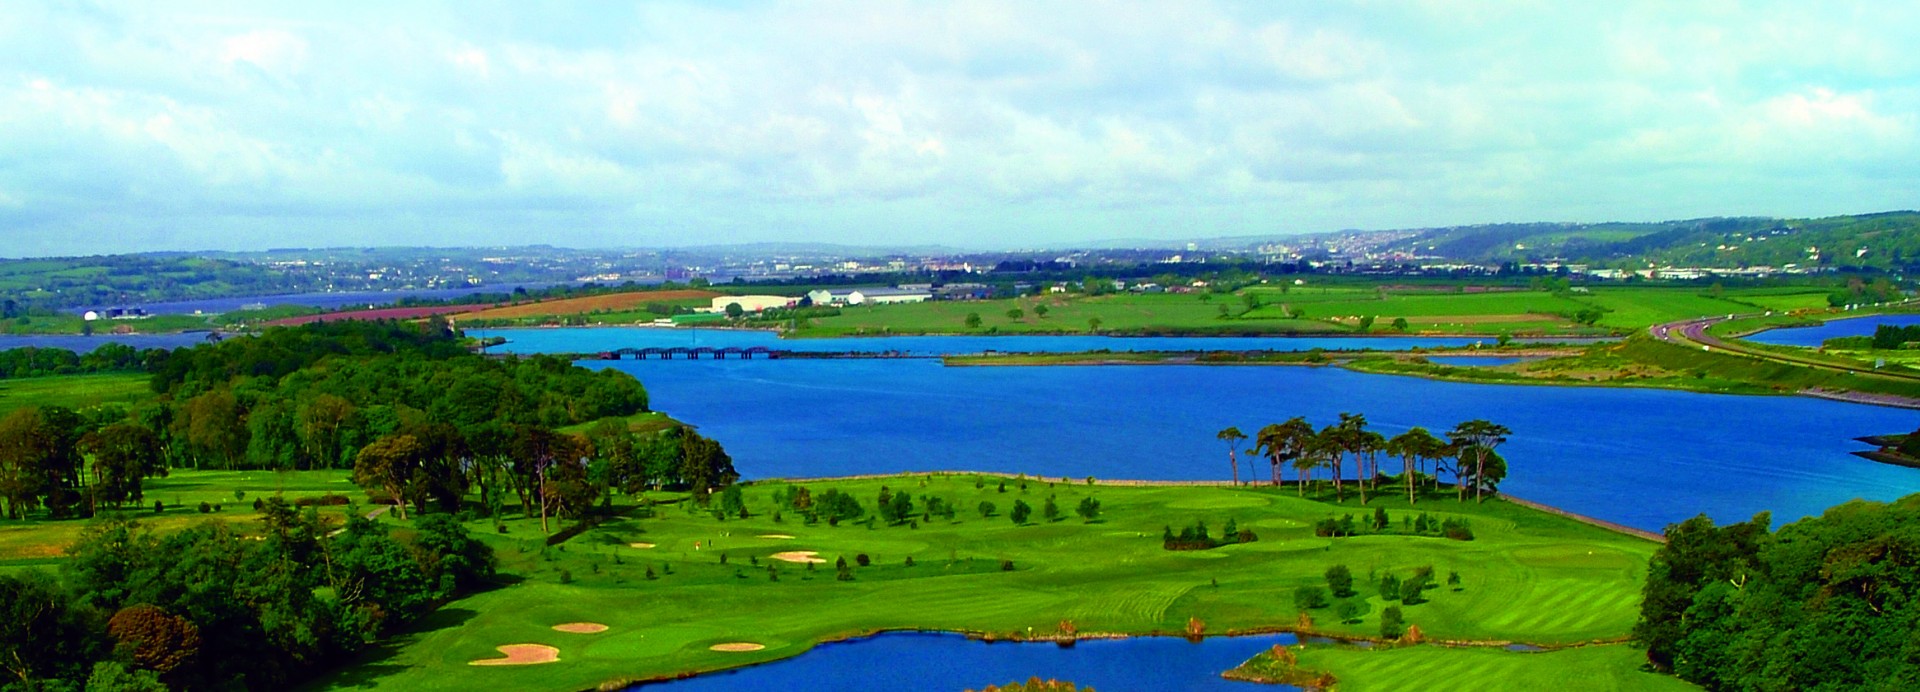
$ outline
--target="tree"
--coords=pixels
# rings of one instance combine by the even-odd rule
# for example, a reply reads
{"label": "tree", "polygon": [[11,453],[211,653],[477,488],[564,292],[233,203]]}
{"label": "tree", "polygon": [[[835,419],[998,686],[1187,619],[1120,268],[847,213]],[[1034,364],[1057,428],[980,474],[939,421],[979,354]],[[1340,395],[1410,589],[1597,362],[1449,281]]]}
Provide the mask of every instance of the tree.
{"label": "tree", "polygon": [[1016,500],[1009,515],[1013,523],[1017,525],[1024,525],[1031,514],[1032,510],[1030,506],[1022,500]]}
{"label": "tree", "polygon": [[1103,322],[1102,318],[1096,317],[1090,317],[1088,321],[1090,332],[1098,333]]}
{"label": "tree", "polygon": [[[1505,441],[1512,431],[1506,427],[1483,419],[1474,419],[1457,424],[1448,434],[1449,439],[1458,447],[1472,454],[1475,459],[1475,479],[1482,479],[1486,477],[1484,468],[1488,454]],[[1484,502],[1484,485],[1476,484],[1476,499]],[[1465,481],[1462,477],[1461,487],[1461,500],[1464,500]]]}
{"label": "tree", "polygon": [[1237,454],[1238,444],[1248,437],[1237,428],[1231,426],[1218,432],[1215,438],[1226,442],[1229,451],[1230,465],[1232,472],[1232,481],[1235,486],[1240,485],[1237,469]]}
{"label": "tree", "polygon": [[1318,586],[1297,586],[1294,595],[1295,606],[1299,610],[1318,609],[1327,607],[1329,603],[1326,590]]}
{"label": "tree", "polygon": [[1024,316],[1024,312],[1018,308],[1014,308],[1006,311],[1006,315],[1010,320],[1017,321],[1021,320]]}
{"label": "tree", "polygon": [[965,326],[970,329],[979,328],[982,323],[982,319],[978,312],[969,312],[964,319]]}
{"label": "tree", "polygon": [[1045,318],[1049,311],[1049,307],[1044,304],[1034,306],[1033,311],[1036,317],[1043,319]]}
{"label": "tree", "polygon": [[138,503],[142,498],[142,482],[147,476],[167,474],[162,462],[160,440],[151,430],[135,423],[117,423],[88,434],[81,439],[80,449],[93,455],[91,497],[94,502],[108,502],[116,507],[129,500]]}
{"label": "tree", "polygon": [[[1255,435],[1256,450],[1268,457],[1272,468],[1272,482],[1277,487],[1281,481],[1281,464],[1286,461],[1300,458],[1307,449],[1310,439],[1314,434],[1314,428],[1302,417],[1296,417],[1282,423],[1263,426]],[[1300,476],[1301,493],[1304,493],[1305,475]]]}
{"label": "tree", "polygon": [[987,501],[981,501],[978,506],[978,511],[983,518],[988,518],[994,515],[997,510],[996,506],[993,502]]}
{"label": "tree", "polygon": [[75,452],[70,446],[62,447],[66,437],[48,420],[43,409],[25,408],[13,411],[0,421],[0,495],[7,503],[6,516],[11,519],[23,519],[28,512],[43,506],[45,499],[57,493],[61,485],[61,478],[68,474],[64,467],[72,462]]}
{"label": "tree", "polygon": [[200,629],[191,621],[152,605],[138,604],[121,609],[108,621],[107,632],[120,646],[130,650],[133,662],[143,668],[164,676],[192,662],[200,650]]}
{"label": "tree", "polygon": [[1382,611],[1380,626],[1380,633],[1383,639],[1399,639],[1405,631],[1404,626],[1404,617],[1400,606],[1389,606]]}
{"label": "tree", "polygon": [[1404,332],[1408,331],[1410,324],[1404,317],[1396,317],[1391,323],[1392,328],[1397,331]]}
{"label": "tree", "polygon": [[1062,517],[1062,513],[1053,495],[1049,495],[1043,504],[1042,515],[1046,522],[1051,523],[1059,521]]}
{"label": "tree", "polygon": [[38,689],[42,681],[63,680],[77,682],[89,675],[93,662],[106,656],[108,648],[89,612],[76,607],[53,579],[37,571],[20,574],[0,575],[0,670],[4,670],[25,689]]}
{"label": "tree", "polygon": [[1354,595],[1353,587],[1354,579],[1350,570],[1343,563],[1330,568],[1323,574],[1330,590],[1336,598],[1345,598]]}
{"label": "tree", "polygon": [[724,313],[729,320],[738,320],[746,313],[741,304],[736,302],[731,302],[726,305],[724,309]]}
{"label": "tree", "polygon": [[353,476],[355,483],[363,487],[383,489],[392,501],[397,517],[404,520],[406,515],[405,489],[419,463],[423,448],[414,436],[401,434],[384,437],[362,448],[355,457]]}
{"label": "tree", "polygon": [[1417,460],[1436,457],[1444,453],[1446,443],[1434,436],[1423,427],[1415,427],[1387,441],[1385,450],[1388,454],[1403,457],[1403,472],[1410,506],[1416,502],[1415,483]]}
{"label": "tree", "polygon": [[1076,514],[1088,523],[1091,523],[1097,519],[1100,511],[1100,505],[1099,501],[1090,496],[1082,499],[1076,509]]}

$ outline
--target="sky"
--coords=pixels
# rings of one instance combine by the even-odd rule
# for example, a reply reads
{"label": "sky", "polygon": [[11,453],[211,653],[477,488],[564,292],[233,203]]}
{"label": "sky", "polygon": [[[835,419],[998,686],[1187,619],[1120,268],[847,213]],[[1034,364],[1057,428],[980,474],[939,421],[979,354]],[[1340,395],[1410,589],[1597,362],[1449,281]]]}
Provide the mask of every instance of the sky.
{"label": "sky", "polygon": [[336,246],[553,244],[574,247],[647,247],[778,241],[1019,249],[1123,238],[1174,239],[1528,221],[1642,221],[1737,215],[1800,217],[1920,208],[1920,2],[1453,1],[879,2],[110,2],[9,0],[0,20],[0,257]]}

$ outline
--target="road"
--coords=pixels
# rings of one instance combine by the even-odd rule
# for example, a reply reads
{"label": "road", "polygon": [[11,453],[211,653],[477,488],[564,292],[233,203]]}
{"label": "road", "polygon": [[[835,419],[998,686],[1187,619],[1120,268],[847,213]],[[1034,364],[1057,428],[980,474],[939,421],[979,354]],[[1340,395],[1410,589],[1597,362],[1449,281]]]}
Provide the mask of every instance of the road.
{"label": "road", "polygon": [[[1920,374],[1906,372],[1877,370],[1828,362],[1806,357],[1759,349],[1734,341],[1723,340],[1708,333],[1708,328],[1715,324],[1733,319],[1764,316],[1760,313],[1686,319],[1652,326],[1647,331],[1654,338],[1681,346],[1692,347],[1781,364],[1847,374],[1855,376],[1904,383],[1920,383]],[[1799,391],[1803,395],[1860,403],[1920,409],[1920,399],[1895,395],[1815,388]]]}

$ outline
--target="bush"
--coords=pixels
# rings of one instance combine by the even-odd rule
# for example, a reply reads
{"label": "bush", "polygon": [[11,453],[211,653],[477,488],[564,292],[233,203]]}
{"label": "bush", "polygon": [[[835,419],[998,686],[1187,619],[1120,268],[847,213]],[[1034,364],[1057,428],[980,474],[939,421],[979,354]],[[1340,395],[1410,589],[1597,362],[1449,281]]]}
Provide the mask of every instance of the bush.
{"label": "bush", "polygon": [[868,567],[871,563],[870,557],[866,554],[856,554],[855,562],[861,567]]}
{"label": "bush", "polygon": [[1301,586],[1296,589],[1294,595],[1295,606],[1297,610],[1319,609],[1327,607],[1330,603],[1326,590],[1318,586]]}
{"label": "bush", "polygon": [[1324,575],[1326,582],[1334,597],[1339,598],[1345,598],[1354,595],[1353,587],[1354,581],[1350,569],[1342,564],[1328,568]]}
{"label": "bush", "polygon": [[981,501],[978,506],[978,510],[983,518],[988,518],[994,515],[997,510],[996,505],[989,501]]}
{"label": "bush", "polygon": [[1016,500],[1009,515],[1012,521],[1017,525],[1024,525],[1030,516],[1032,511],[1030,506],[1022,500]]}
{"label": "bush", "polygon": [[156,500],[153,506],[153,513],[161,513],[164,509],[164,505],[162,501]]}
{"label": "bush", "polygon": [[1366,606],[1361,602],[1354,600],[1343,600],[1337,605],[1336,612],[1343,623],[1351,623],[1358,622],[1366,611]]}
{"label": "bush", "polygon": [[1404,632],[1404,618],[1400,606],[1390,606],[1383,610],[1380,623],[1380,632],[1382,637],[1388,639],[1399,639]]}
{"label": "bush", "polygon": [[198,506],[198,511],[203,514],[210,513],[212,510],[212,506],[209,502],[201,501]]}
{"label": "bush", "polygon": [[1002,559],[1000,565],[1001,571],[1015,571],[1015,566],[1012,560],[1008,559]]}

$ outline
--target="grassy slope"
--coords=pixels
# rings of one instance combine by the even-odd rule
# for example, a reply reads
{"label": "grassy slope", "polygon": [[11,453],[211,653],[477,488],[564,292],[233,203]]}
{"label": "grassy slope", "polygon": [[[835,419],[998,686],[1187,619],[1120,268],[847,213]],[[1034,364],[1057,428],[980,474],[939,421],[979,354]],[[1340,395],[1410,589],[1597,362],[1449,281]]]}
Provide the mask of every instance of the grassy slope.
{"label": "grassy slope", "polygon": [[19,408],[52,405],[63,406],[77,410],[91,406],[110,403],[130,404],[151,398],[153,394],[149,386],[149,376],[142,374],[102,374],[13,379],[0,379],[0,413]]}
{"label": "grassy slope", "polygon": [[1496,649],[1461,649],[1428,645],[1372,651],[1343,647],[1308,647],[1296,650],[1301,665],[1308,668],[1337,671],[1338,689],[1344,692],[1419,690],[1426,692],[1479,692],[1551,690],[1690,690],[1699,688],[1677,678],[1643,671],[1644,651],[1624,645],[1594,646],[1540,653],[1519,653]]}
{"label": "grassy slope", "polygon": [[[722,522],[670,508],[658,519],[625,521],[597,529],[541,556],[537,522],[510,521],[510,533],[487,535],[520,583],[453,603],[435,621],[334,681],[334,685],[408,689],[578,689],[613,679],[713,669],[792,656],[820,641],[873,630],[919,628],[1050,635],[1067,618],[1083,632],[1179,632],[1191,616],[1204,620],[1210,632],[1289,626],[1296,620],[1290,594],[1296,586],[1318,584],[1329,565],[1347,563],[1364,582],[1369,571],[1391,570],[1404,576],[1423,563],[1462,573],[1464,591],[1436,589],[1430,603],[1407,607],[1408,618],[1436,637],[1562,643],[1622,637],[1632,625],[1650,543],[1497,502],[1480,506],[1430,500],[1423,509],[1470,514],[1481,540],[1467,543],[1411,536],[1365,536],[1336,540],[1313,537],[1310,522],[1359,509],[1301,500],[1285,490],[1064,485],[998,493],[996,480],[977,490],[967,478],[896,479],[810,483],[816,493],[835,486],[871,502],[882,482],[951,498],[961,510],[956,522],[937,520],[919,527],[804,526],[796,520],[771,521],[773,483],[751,487],[746,497],[757,518]],[[1002,515],[983,520],[974,507],[985,498],[1005,511],[1020,497],[1038,508],[1050,491],[1068,511],[1086,494],[1097,496],[1105,509],[1102,523],[1065,522],[1016,527]],[[1161,527],[1205,519],[1216,531],[1230,517],[1260,533],[1260,542],[1195,553],[1170,553],[1159,546]],[[799,565],[781,563],[778,583],[767,577],[768,555],[785,550],[815,550],[828,560],[866,552],[875,561],[851,582],[834,581],[831,563],[810,575]],[[560,648],[561,664],[525,668],[480,668],[466,665],[510,643],[544,643]],[[1326,610],[1316,613],[1326,631],[1365,634],[1376,630],[1380,599],[1367,596],[1368,613],[1358,625],[1335,625]],[[583,619],[613,627],[599,635],[562,634],[549,626]],[[766,644],[766,651],[731,655],[708,651],[711,644],[741,640]],[[661,574],[670,563],[674,573],[649,581],[642,574],[648,565]],[[1399,519],[1403,501],[1379,500]],[[1017,572],[998,571],[1000,559],[1015,561]],[[649,550],[627,547],[633,541],[658,544]],[[760,538],[768,534],[795,534],[795,539]]]}

